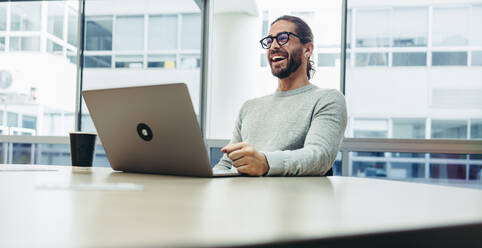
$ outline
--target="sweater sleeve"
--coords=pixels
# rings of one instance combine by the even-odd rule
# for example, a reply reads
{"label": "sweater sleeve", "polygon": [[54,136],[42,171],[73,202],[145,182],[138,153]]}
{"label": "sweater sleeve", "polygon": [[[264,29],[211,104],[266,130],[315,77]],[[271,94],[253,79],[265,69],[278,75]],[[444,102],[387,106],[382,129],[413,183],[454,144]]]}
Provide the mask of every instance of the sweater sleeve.
{"label": "sweater sleeve", "polygon": [[[229,144],[242,142],[241,130],[243,115],[246,109],[247,102],[242,107],[238,115],[238,117],[235,123],[235,127],[233,132],[233,136],[230,142],[231,143]],[[223,154],[222,158],[220,160],[215,166],[213,169],[218,170],[230,170],[232,166],[232,160],[226,155],[228,154]]]}
{"label": "sweater sleeve", "polygon": [[278,151],[264,152],[270,167],[267,176],[293,176],[324,175],[332,166],[340,147],[343,137],[347,122],[347,115],[345,98],[340,92],[333,90],[328,94],[319,99],[314,111],[312,121],[305,140],[303,148],[295,150]]}

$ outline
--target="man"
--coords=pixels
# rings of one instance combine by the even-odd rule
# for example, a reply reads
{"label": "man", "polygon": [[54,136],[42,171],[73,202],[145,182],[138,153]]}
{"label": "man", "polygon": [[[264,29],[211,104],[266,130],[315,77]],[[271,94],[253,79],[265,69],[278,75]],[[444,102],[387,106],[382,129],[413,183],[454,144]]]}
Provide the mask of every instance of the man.
{"label": "man", "polygon": [[342,94],[335,90],[321,89],[310,83],[312,64],[310,60],[313,50],[313,36],[310,28],[304,21],[297,17],[291,16],[281,16],[272,23],[268,36],[260,41],[263,48],[268,49],[267,57],[273,75],[278,78],[278,89],[274,94],[250,100],[242,106],[236,123],[231,142],[220,150],[225,154],[214,169],[230,169],[233,165],[239,173],[255,176],[264,176],[325,175],[330,169],[336,157],[345,131],[347,118],[345,100]]}

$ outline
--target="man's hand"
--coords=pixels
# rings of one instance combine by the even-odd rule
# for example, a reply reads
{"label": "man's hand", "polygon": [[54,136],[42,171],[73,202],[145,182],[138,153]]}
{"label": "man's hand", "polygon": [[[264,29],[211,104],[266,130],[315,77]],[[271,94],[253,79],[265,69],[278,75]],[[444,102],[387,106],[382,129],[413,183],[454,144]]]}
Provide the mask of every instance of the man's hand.
{"label": "man's hand", "polygon": [[251,176],[262,176],[266,174],[269,170],[269,166],[266,158],[264,154],[254,149],[252,146],[245,142],[240,143],[228,144],[220,150],[224,153],[227,153],[227,156],[233,161],[232,164],[236,168],[239,173],[247,174]]}

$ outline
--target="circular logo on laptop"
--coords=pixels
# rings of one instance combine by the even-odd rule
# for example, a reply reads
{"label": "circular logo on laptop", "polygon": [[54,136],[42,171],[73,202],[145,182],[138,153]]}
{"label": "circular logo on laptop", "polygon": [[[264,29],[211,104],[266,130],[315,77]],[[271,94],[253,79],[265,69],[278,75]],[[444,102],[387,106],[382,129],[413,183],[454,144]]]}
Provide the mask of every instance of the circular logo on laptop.
{"label": "circular logo on laptop", "polygon": [[143,123],[141,123],[137,125],[137,132],[140,137],[141,138],[146,141],[151,141],[153,137],[152,131],[150,128],[150,127]]}

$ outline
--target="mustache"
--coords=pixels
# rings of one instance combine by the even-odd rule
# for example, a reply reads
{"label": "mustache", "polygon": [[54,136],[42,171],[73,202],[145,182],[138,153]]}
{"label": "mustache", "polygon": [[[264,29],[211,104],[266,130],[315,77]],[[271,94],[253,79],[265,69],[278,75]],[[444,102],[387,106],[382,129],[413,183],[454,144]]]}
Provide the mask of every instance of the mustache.
{"label": "mustache", "polygon": [[269,53],[270,57],[276,56],[278,55],[287,57],[288,55],[288,53],[287,52],[280,49],[276,49],[278,50],[274,50]]}

